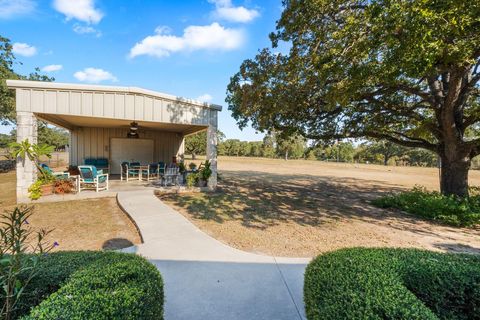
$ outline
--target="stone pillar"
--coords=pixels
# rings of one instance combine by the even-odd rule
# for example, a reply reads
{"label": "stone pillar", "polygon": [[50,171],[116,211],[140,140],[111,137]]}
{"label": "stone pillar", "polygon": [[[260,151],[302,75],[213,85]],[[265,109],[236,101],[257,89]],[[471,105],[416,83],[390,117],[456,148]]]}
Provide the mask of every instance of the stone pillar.
{"label": "stone pillar", "polygon": [[[37,180],[37,170],[35,164],[27,158],[25,159],[17,158],[16,170],[17,182],[17,187],[16,191],[17,195],[17,202],[21,202],[28,201],[28,187]],[[37,144],[37,120],[35,116],[32,112],[27,112],[17,111],[17,142],[21,142],[27,139],[32,144]]]}
{"label": "stone pillar", "polygon": [[212,174],[208,182],[208,187],[212,190],[216,189],[217,183],[217,128],[218,124],[217,111],[210,110],[210,116],[209,125],[207,131],[207,142],[206,159],[210,161],[211,165]]}

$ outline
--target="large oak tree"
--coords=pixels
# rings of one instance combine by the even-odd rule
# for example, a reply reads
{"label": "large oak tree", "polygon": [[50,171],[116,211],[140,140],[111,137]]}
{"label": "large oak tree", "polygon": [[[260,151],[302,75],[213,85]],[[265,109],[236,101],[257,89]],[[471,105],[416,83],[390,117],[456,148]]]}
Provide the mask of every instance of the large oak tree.
{"label": "large oak tree", "polygon": [[[438,154],[441,161],[441,191],[445,194],[468,195],[468,172],[472,157],[480,153],[480,138],[473,133],[480,120],[480,1],[466,0],[285,0],[283,13],[271,38],[273,49],[262,49],[254,59],[244,61],[239,72],[232,77],[227,92],[227,103],[241,127],[251,122],[254,128],[266,131],[274,129],[288,134],[299,133],[314,140],[364,137],[387,140],[403,146],[428,149]],[[277,53],[287,47],[286,54]]]}

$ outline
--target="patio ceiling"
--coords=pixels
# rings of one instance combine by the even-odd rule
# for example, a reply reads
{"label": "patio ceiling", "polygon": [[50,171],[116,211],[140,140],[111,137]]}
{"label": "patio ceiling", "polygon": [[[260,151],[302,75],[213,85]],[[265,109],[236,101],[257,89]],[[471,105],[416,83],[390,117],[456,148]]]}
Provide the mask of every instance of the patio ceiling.
{"label": "patio ceiling", "polygon": [[[134,120],[113,119],[94,117],[77,116],[67,115],[60,115],[36,113],[37,118],[48,122],[54,125],[70,130],[80,127],[109,128],[130,128],[130,123]],[[180,133],[184,135],[189,135],[201,131],[206,130],[208,126],[183,124],[175,123],[164,123],[149,121],[136,121],[138,124],[140,129],[164,131],[171,132]]]}

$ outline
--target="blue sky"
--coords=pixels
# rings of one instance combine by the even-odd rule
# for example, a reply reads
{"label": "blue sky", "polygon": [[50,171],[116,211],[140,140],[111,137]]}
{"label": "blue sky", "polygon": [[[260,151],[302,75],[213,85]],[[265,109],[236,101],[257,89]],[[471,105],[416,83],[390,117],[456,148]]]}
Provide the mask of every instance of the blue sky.
{"label": "blue sky", "polygon": [[[224,109],[219,118],[219,128],[230,138],[246,140],[260,140],[263,136],[249,127],[240,132],[225,103],[226,88],[230,77],[237,72],[242,61],[253,57],[259,49],[270,45],[268,34],[275,29],[275,22],[281,15],[281,0],[209,0],[185,1],[150,0],[0,0],[0,34],[12,41],[18,61],[23,62],[15,67],[17,72],[27,74],[37,67],[43,68],[48,75],[55,77],[57,82],[94,83],[106,85],[136,86],[189,98],[196,98],[222,105]],[[1,127],[0,132],[8,132],[10,128]]]}

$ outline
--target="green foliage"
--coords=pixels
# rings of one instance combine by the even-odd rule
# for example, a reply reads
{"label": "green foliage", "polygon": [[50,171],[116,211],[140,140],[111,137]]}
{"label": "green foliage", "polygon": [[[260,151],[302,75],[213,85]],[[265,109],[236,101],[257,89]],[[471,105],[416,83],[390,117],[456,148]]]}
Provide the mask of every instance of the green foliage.
{"label": "green foliage", "polygon": [[31,207],[16,207],[16,208],[1,215],[0,240],[0,282],[2,290],[0,292],[0,301],[2,305],[0,317],[6,320],[13,319],[18,307],[19,302],[22,298],[29,284],[36,275],[38,271],[38,264],[43,255],[51,250],[54,247],[44,240],[51,231],[44,229],[34,232],[28,224],[28,219],[32,216]]}
{"label": "green foliage", "polygon": [[433,220],[442,223],[454,226],[473,226],[480,223],[480,194],[473,194],[469,197],[464,198],[460,198],[453,195],[443,195],[435,191],[428,191],[424,188],[415,186],[412,190],[390,195],[377,199],[372,202],[376,206],[384,208],[397,208],[420,217]]}
{"label": "green foliage", "polygon": [[480,256],[469,255],[437,253],[412,249],[379,249],[351,248],[320,255],[309,264],[305,272],[304,297],[308,320],[325,319],[464,319],[480,319]]}
{"label": "green foliage", "polygon": [[13,65],[17,62],[12,50],[12,45],[9,39],[0,36],[0,124],[16,123],[15,100],[15,91],[10,89],[6,85],[6,79],[22,79],[38,81],[53,81],[56,79],[40,74],[40,68],[35,68],[34,72],[26,76],[20,75],[14,72]]}
{"label": "green foliage", "polygon": [[188,164],[189,168],[191,171],[195,171],[197,169],[197,165],[193,162],[192,161],[189,165]]}
{"label": "green foliage", "polygon": [[51,157],[51,153],[54,151],[54,147],[49,145],[41,144],[31,144],[27,138],[23,141],[19,142],[12,142],[9,146],[11,154],[14,158],[20,158],[24,160],[27,158],[34,163],[38,171],[42,176],[43,182],[51,180],[47,172],[42,169],[39,164],[39,160],[41,156],[46,156],[49,158]]}
{"label": "green foliage", "polygon": [[206,144],[207,134],[206,130],[201,132],[187,136],[185,139],[185,153],[190,154],[192,155],[192,159],[196,159],[196,155],[205,154],[206,152]]}
{"label": "green foliage", "polygon": [[[66,261],[69,274],[64,274],[64,283],[53,283],[53,287],[59,287],[37,306],[24,319],[163,319],[163,283],[160,275],[156,267],[143,258],[135,255],[110,252],[106,253],[73,253],[59,254],[60,262]],[[80,263],[80,267],[74,267],[64,259],[69,255],[75,257],[75,255],[87,256],[90,261],[86,263]],[[50,263],[51,273],[56,273],[55,269],[62,268],[61,264],[54,265]],[[56,260],[55,253],[50,259]],[[94,255],[93,259],[87,255]],[[42,279],[49,283],[48,279]]]}
{"label": "green foliage", "polygon": [[302,136],[298,135],[293,135],[286,137],[282,137],[280,136],[276,138],[277,148],[277,154],[282,157],[286,160],[289,158],[295,159],[302,158],[304,154],[306,146],[306,140]]}
{"label": "green foliage", "polygon": [[203,164],[203,165],[200,171],[199,172],[199,178],[204,181],[208,181],[208,180],[212,174],[211,165],[211,164],[209,160],[206,160]]}
{"label": "green foliage", "polygon": [[32,281],[18,310],[17,317],[25,316],[21,319],[163,319],[163,283],[160,275],[156,267],[143,258],[135,255],[112,252],[64,252],[50,254],[40,261],[38,273]]}
{"label": "green foliage", "polygon": [[55,148],[60,148],[64,147],[69,144],[69,133],[65,129],[52,127],[48,126],[44,121],[38,121],[38,144],[43,145],[49,145]]}
{"label": "green foliage", "polygon": [[[283,0],[284,10],[277,24],[275,32],[271,34],[272,48],[263,49],[252,59],[245,60],[228,85],[226,101],[233,116],[241,128],[251,124],[257,131],[268,132],[273,130],[291,135],[297,133],[310,140],[331,142],[336,139],[359,138],[384,139],[407,147],[428,149],[441,157],[445,172],[450,171],[442,177],[442,193],[467,196],[467,166],[461,164],[480,153],[480,139],[470,139],[465,135],[468,129],[480,122],[480,32],[480,1],[447,0],[443,1],[379,0],[296,1]],[[278,53],[279,44],[290,49],[286,54]]]}
{"label": "green foliage", "polygon": [[182,174],[186,172],[186,166],[184,162],[180,162],[178,165],[179,169],[179,172]]}
{"label": "green foliage", "polygon": [[197,185],[197,184],[199,180],[199,173],[189,173],[186,178],[186,182],[188,187],[191,188]]}
{"label": "green foliage", "polygon": [[14,138],[11,134],[1,134],[0,132],[0,148],[6,148],[8,147],[10,143],[14,142],[15,139]]}
{"label": "green foliage", "polygon": [[28,188],[29,196],[30,199],[33,200],[38,200],[42,195],[41,186],[44,184],[43,181],[39,180],[37,180]]}
{"label": "green foliage", "polygon": [[[201,131],[201,132],[187,136],[185,139],[185,152],[192,155],[192,159],[195,160],[197,155],[206,155],[207,137],[207,131]],[[217,144],[221,144],[225,136],[222,132],[218,130],[217,133]]]}

